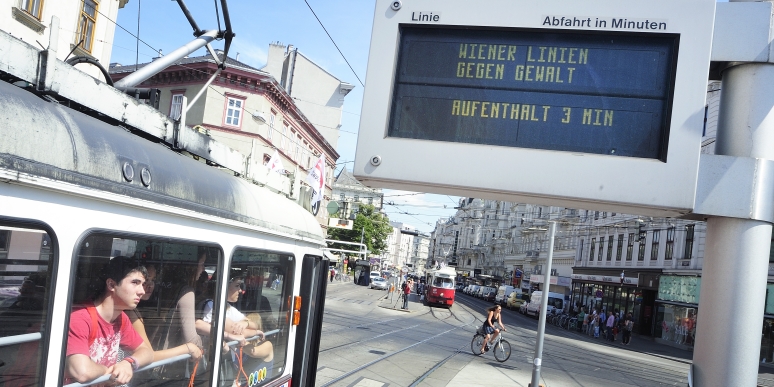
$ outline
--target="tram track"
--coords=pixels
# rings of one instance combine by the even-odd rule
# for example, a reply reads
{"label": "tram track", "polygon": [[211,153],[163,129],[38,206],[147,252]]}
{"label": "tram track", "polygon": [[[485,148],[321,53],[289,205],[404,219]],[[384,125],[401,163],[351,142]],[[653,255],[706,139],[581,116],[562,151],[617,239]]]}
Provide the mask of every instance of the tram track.
{"label": "tram track", "polygon": [[[443,309],[435,307],[428,307],[428,309],[420,314],[412,316],[412,320],[425,315],[430,314],[436,322],[450,325],[449,329],[425,338],[421,340],[394,350],[370,361],[356,367],[322,384],[323,387],[331,386],[360,372],[374,366],[400,354],[422,345],[438,345],[430,342],[443,336],[475,324],[479,321],[483,321],[480,317],[473,313],[472,309],[465,305],[458,305],[457,310],[449,309]],[[457,354],[461,353],[468,344],[466,342],[464,345],[453,350],[453,353],[437,362],[425,372],[414,379],[413,385],[417,385],[440,368]],[[319,351],[322,353],[336,349],[344,348],[393,334],[403,331],[409,331],[421,326],[426,326],[427,322],[381,334],[375,337],[364,340],[360,340]],[[471,315],[472,319],[465,321],[464,316],[460,316],[461,311]],[[458,324],[454,324],[455,320]]]}

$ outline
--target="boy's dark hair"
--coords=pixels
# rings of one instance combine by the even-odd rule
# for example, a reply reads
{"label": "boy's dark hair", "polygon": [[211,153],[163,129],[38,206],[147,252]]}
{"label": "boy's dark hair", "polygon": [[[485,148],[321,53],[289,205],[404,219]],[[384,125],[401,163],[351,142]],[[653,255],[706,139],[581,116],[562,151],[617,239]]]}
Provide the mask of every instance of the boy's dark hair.
{"label": "boy's dark hair", "polygon": [[139,259],[122,256],[118,256],[111,259],[103,268],[99,277],[100,281],[95,296],[98,297],[102,296],[105,292],[107,279],[112,279],[118,284],[132,272],[138,272],[146,279],[148,275],[147,270],[141,263]]}

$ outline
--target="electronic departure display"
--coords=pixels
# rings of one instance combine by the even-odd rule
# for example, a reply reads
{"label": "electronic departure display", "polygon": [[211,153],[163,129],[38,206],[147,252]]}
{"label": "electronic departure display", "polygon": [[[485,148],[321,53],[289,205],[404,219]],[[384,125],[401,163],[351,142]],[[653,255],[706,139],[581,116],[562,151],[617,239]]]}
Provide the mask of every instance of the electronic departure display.
{"label": "electronic departure display", "polygon": [[535,30],[505,29],[490,30],[448,27],[401,25],[398,56],[387,137],[503,146],[654,159],[666,162],[674,84],[680,35],[659,33],[603,33],[565,30],[553,32]]}

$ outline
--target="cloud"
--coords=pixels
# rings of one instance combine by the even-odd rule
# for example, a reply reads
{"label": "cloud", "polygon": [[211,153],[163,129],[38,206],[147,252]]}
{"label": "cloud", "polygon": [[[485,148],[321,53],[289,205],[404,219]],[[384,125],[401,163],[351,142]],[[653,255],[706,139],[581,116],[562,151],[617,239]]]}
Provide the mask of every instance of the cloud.
{"label": "cloud", "polygon": [[254,67],[257,68],[261,68],[266,64],[268,55],[266,50],[248,41],[239,41],[235,39],[233,44],[229,51],[229,57],[236,58],[238,52],[239,54],[239,61]]}

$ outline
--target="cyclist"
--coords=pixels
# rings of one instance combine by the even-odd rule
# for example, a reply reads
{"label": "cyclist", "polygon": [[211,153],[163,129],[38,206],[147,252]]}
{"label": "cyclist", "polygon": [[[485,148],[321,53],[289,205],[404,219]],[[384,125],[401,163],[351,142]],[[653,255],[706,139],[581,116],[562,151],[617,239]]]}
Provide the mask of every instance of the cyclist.
{"label": "cyclist", "polygon": [[494,342],[501,331],[495,327],[495,323],[499,324],[502,331],[506,331],[506,330],[501,320],[501,305],[495,305],[487,309],[487,318],[484,322],[482,329],[484,334],[485,334],[484,345],[481,349],[481,353],[487,352],[489,348],[488,342]]}

